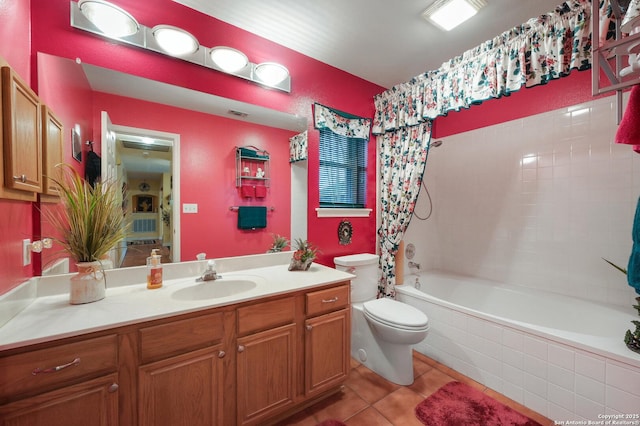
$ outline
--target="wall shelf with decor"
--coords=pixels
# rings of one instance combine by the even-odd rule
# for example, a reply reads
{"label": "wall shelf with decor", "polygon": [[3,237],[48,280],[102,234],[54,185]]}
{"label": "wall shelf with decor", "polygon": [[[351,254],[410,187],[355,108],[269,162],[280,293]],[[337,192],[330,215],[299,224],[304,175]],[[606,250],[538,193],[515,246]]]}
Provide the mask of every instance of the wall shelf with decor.
{"label": "wall shelf with decor", "polygon": [[244,185],[248,185],[269,187],[270,183],[270,158],[268,152],[253,146],[240,146],[236,148],[236,187],[240,187]]}

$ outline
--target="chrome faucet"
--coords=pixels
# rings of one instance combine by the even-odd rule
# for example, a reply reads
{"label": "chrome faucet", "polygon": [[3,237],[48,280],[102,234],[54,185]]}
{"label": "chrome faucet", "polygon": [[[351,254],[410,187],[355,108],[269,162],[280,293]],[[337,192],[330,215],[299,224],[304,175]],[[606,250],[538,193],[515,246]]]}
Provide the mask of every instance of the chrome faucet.
{"label": "chrome faucet", "polygon": [[210,259],[207,263],[207,268],[199,278],[197,278],[197,281],[212,281],[223,278],[222,277],[222,276],[218,274],[217,273],[215,269],[215,261]]}
{"label": "chrome faucet", "polygon": [[415,262],[411,261],[409,261],[408,264],[409,268],[414,268],[419,270],[420,268],[420,263]]}

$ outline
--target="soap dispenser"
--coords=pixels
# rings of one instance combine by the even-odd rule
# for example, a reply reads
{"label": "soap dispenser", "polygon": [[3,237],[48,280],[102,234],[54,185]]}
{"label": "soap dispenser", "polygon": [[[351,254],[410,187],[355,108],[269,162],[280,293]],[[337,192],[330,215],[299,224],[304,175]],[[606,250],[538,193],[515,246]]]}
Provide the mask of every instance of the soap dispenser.
{"label": "soap dispenser", "polygon": [[147,259],[147,289],[156,289],[162,287],[163,277],[162,279],[163,273],[161,261],[161,256],[158,252],[158,249],[153,249],[150,256]]}

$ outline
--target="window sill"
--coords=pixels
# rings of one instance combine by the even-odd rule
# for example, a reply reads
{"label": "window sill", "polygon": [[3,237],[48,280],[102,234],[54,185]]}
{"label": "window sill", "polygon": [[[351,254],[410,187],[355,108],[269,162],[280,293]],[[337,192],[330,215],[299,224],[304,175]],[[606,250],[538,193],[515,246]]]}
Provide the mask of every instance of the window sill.
{"label": "window sill", "polygon": [[329,217],[369,217],[372,209],[364,208],[316,208],[317,216],[318,218]]}

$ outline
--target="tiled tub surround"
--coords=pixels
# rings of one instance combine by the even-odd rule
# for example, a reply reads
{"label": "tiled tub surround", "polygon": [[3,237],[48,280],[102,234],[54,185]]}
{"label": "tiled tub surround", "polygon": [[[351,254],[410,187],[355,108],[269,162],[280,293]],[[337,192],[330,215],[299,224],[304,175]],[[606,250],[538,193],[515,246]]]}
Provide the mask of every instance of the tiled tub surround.
{"label": "tiled tub surround", "polygon": [[[560,311],[568,316],[574,311],[573,299],[585,299],[598,303],[617,305],[637,319],[637,314],[632,307],[636,295],[624,276],[601,259],[605,258],[625,267],[632,247],[631,231],[636,203],[640,194],[640,157],[628,146],[615,144],[616,122],[615,95],[586,103],[443,138],[443,145],[430,151],[424,180],[432,200],[433,212],[428,220],[413,218],[405,235],[405,242],[416,246],[414,262],[419,263],[422,271],[436,270],[565,295],[572,299]],[[594,420],[604,412],[640,411],[640,365],[625,363],[577,345],[555,340],[499,322],[477,313],[466,312],[425,301],[419,301],[432,323],[431,332],[419,350],[553,419],[579,418]],[[423,188],[415,212],[423,218],[429,213],[429,200]],[[635,327],[629,323],[611,335],[621,345],[625,330]],[[405,265],[405,283],[413,284],[412,269]],[[541,316],[555,315],[559,312],[539,312]]]}
{"label": "tiled tub surround", "polygon": [[[522,293],[515,287],[473,278],[426,272],[419,276],[421,292],[408,283],[397,287],[398,299],[418,308],[428,315],[431,328],[428,338],[416,346],[416,350],[556,421],[574,420],[599,421],[602,414],[640,414],[640,355],[628,350],[623,342],[624,331],[633,326],[630,322],[634,315],[612,305],[600,307],[591,302],[576,300],[571,303],[566,297],[547,293],[546,301],[544,292],[524,288]],[[566,304],[566,309],[559,308],[557,303]]]}
{"label": "tiled tub surround", "polygon": [[[430,150],[424,180],[433,201],[433,215],[425,222],[413,217],[404,241],[416,245],[414,261],[420,263],[423,270],[436,269],[564,294],[570,296],[626,306],[633,305],[635,294],[623,275],[601,259],[605,258],[625,267],[632,247],[631,230],[634,212],[640,191],[640,156],[628,146],[613,143],[616,131],[615,96],[598,99],[590,102],[443,138],[442,146]],[[429,201],[423,188],[416,206],[416,213],[423,218],[429,213]]]}

